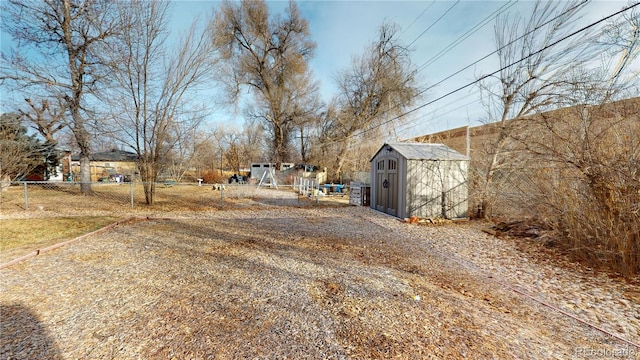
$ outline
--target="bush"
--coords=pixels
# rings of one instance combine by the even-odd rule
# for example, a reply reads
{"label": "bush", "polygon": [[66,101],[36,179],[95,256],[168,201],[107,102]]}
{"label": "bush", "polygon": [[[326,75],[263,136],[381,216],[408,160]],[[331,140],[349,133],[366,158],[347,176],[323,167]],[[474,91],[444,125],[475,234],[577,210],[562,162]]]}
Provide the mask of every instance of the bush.
{"label": "bush", "polygon": [[595,176],[581,176],[574,178],[572,182],[565,182],[548,193],[549,197],[541,215],[548,219],[554,219],[551,225],[558,231],[560,244],[575,258],[596,267],[608,268],[629,277],[640,272],[640,177],[617,177],[619,181],[612,181],[611,176],[624,171],[622,167],[608,168],[605,173]]}
{"label": "bush", "polygon": [[227,183],[228,181],[228,176],[220,174],[220,171],[216,170],[208,170],[203,173],[202,178],[204,183],[210,184],[223,183]]}
{"label": "bush", "polygon": [[640,273],[640,137],[633,135],[640,133],[640,97],[620,102],[586,108],[579,106],[551,114],[544,114],[529,120],[526,131],[517,135],[519,162],[514,155],[506,165],[509,171],[497,172],[491,189],[493,209],[498,214],[513,220],[525,218],[532,219],[547,228],[552,228],[556,234],[556,242],[575,258],[595,267],[606,268],[630,277]]}

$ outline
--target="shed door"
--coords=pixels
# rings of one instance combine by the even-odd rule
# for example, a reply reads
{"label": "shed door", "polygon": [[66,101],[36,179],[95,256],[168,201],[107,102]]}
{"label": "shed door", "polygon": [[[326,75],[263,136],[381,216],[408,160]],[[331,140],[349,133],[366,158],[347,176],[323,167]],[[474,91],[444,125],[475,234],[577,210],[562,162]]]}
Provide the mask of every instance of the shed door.
{"label": "shed door", "polygon": [[377,166],[376,199],[376,210],[386,212],[388,192],[386,188],[386,159],[378,160],[376,166]]}
{"label": "shed door", "polygon": [[377,176],[376,209],[395,216],[397,215],[398,193],[398,172],[397,174],[398,160],[395,158],[383,158],[377,161]]}

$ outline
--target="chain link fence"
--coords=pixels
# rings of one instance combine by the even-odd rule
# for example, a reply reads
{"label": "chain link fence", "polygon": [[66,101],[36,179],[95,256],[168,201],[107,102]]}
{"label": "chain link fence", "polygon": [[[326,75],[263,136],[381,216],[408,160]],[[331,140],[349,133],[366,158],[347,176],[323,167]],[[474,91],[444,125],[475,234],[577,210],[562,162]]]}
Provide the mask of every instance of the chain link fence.
{"label": "chain link fence", "polygon": [[486,210],[491,217],[503,219],[515,219],[530,218],[540,213],[541,207],[545,206],[550,193],[550,189],[574,180],[566,177],[560,178],[558,169],[550,167],[539,167],[537,168],[523,168],[499,170],[494,173],[490,186],[486,185],[485,172],[475,169],[470,172],[468,199],[470,217],[483,217]]}
{"label": "chain link fence", "polygon": [[302,179],[291,185],[262,184],[243,184],[237,183],[225,184],[185,183],[164,182],[150,184],[155,188],[153,196],[153,205],[148,205],[145,193],[145,184],[140,182],[95,182],[91,184],[92,194],[82,194],[79,182],[2,182],[0,188],[0,213],[5,214],[39,211],[46,211],[67,214],[92,211],[107,212],[154,211],[203,211],[256,206],[307,206],[323,204],[348,204],[348,187],[341,187],[340,192],[316,183]]}

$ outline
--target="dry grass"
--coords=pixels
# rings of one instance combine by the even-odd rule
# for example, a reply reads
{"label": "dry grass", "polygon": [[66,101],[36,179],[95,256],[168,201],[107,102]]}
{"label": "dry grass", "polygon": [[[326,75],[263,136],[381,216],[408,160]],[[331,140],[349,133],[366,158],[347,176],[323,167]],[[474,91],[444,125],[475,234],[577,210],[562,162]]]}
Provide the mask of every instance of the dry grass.
{"label": "dry grass", "polygon": [[[89,196],[81,195],[78,184],[62,183],[47,183],[28,186],[28,211],[80,212],[87,211],[112,211],[119,212],[131,210],[131,193],[132,189],[129,184],[97,183],[92,186],[95,195]],[[183,210],[201,210],[205,208],[214,208],[220,206],[220,195],[212,191],[210,186],[180,185],[168,187],[158,185],[156,195],[156,203],[152,206],[146,206],[142,184],[133,184],[134,209]],[[2,194],[2,213],[13,213],[25,210],[25,200],[24,189],[21,185],[10,187],[8,191]]]}
{"label": "dry grass", "polygon": [[[300,195],[288,188],[275,189],[252,186],[225,186],[224,192],[214,191],[208,185],[198,186],[194,184],[157,185],[155,205],[149,206],[144,204],[144,194],[141,184],[134,184],[133,189],[129,184],[97,183],[93,185],[94,195],[86,196],[81,194],[78,185],[67,183],[41,183],[28,185],[28,203],[25,204],[24,185],[11,186],[2,196],[0,204],[0,224],[3,230],[0,236],[0,264],[52,244],[73,238],[100,228],[132,215],[145,216],[169,213],[173,214],[199,212],[208,213],[214,211],[234,209],[257,209],[269,207],[291,206],[302,207],[347,206],[348,196],[326,196],[316,200]],[[134,208],[131,208],[131,189],[134,194]]]}
{"label": "dry grass", "polygon": [[12,259],[40,248],[66,240],[74,238],[83,234],[96,230],[121,219],[116,217],[77,216],[79,217],[65,217],[22,219],[0,219],[0,227],[3,231],[0,235],[0,264],[4,263]]}
{"label": "dry grass", "polygon": [[208,218],[157,220],[126,225],[2,270],[3,290],[0,294],[0,358],[149,358],[153,359],[258,358],[272,359],[393,358],[497,358],[572,358],[577,347],[605,349],[616,348],[612,340],[504,290],[433,252],[418,237],[404,235],[402,223],[361,207],[329,208],[318,207],[305,209],[277,208],[210,213]]}
{"label": "dry grass", "polygon": [[[193,211],[210,211],[269,206],[343,206],[348,204],[348,196],[322,196],[318,201],[294,192],[291,187],[280,187],[279,189],[259,188],[253,185],[226,185],[223,192],[212,189],[212,185],[176,184],[171,186],[157,185],[153,206],[146,205],[142,185],[137,183],[131,188],[130,184],[96,183],[92,186],[95,195],[89,196],[81,195],[78,184],[64,183],[47,183],[28,185],[28,205],[25,202],[24,186],[20,185],[11,187],[0,195],[0,217],[37,217],[66,215],[103,214],[145,214],[162,212]],[[131,205],[131,193],[133,189],[133,209]],[[28,206],[28,211],[24,210]]]}

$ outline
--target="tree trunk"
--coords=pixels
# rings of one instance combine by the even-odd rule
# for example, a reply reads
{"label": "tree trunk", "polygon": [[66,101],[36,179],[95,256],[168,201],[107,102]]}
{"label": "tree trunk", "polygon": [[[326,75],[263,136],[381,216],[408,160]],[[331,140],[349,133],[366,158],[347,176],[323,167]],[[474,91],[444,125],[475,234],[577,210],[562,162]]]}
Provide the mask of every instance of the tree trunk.
{"label": "tree trunk", "polygon": [[82,195],[92,195],[93,193],[91,185],[91,169],[90,158],[89,154],[81,153],[80,156],[80,187]]}
{"label": "tree trunk", "polygon": [[302,163],[307,163],[307,157],[305,148],[304,135],[304,130],[301,126],[300,131],[300,135],[301,143],[300,141],[301,151],[301,157]]}
{"label": "tree trunk", "polygon": [[145,203],[148,205],[153,205],[154,201],[155,186],[155,182],[144,182],[143,185],[145,196]]}
{"label": "tree trunk", "polygon": [[153,205],[154,202],[155,184],[157,177],[155,169],[152,164],[146,162],[140,163],[140,171],[141,179],[143,183],[143,187],[145,195],[145,203],[148,205]]}
{"label": "tree trunk", "polygon": [[494,184],[494,174],[497,169],[500,158],[506,144],[507,136],[506,132],[503,128],[499,134],[496,142],[493,148],[493,152],[491,155],[491,159],[486,170],[483,187],[481,191],[480,206],[480,211],[476,216],[484,218],[491,215],[490,204],[494,197],[489,195]]}
{"label": "tree trunk", "polygon": [[69,105],[74,122],[73,134],[80,149],[80,173],[81,193],[84,195],[92,195],[93,193],[91,185],[92,180],[91,175],[91,166],[90,162],[91,152],[90,136],[88,132],[84,127],[84,123],[79,111],[77,104],[77,100],[70,100],[67,97],[67,102]]}
{"label": "tree trunk", "polygon": [[337,162],[335,172],[335,179],[333,180],[339,180],[341,176],[342,167],[343,167],[346,157],[348,150],[348,139],[345,139],[345,141],[341,142],[340,146],[340,150],[338,155],[337,158]]}
{"label": "tree trunk", "polygon": [[287,147],[286,145],[288,133],[282,125],[278,125],[274,124],[274,139],[275,153],[276,159],[275,157],[276,168],[279,169],[282,162],[286,160],[287,156]]}

